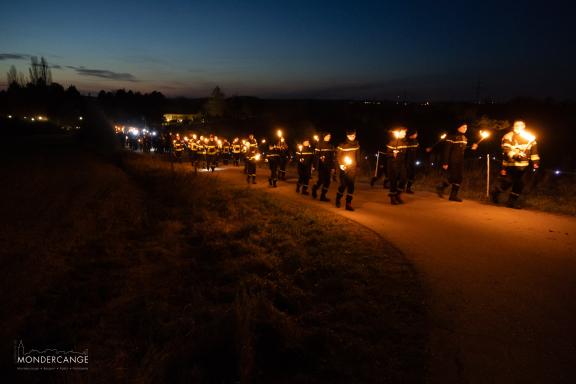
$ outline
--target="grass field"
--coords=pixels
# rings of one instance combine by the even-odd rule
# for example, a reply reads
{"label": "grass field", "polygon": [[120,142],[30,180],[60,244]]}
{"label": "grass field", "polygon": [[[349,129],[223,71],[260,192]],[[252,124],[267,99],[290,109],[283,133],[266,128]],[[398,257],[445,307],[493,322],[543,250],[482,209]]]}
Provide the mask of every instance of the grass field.
{"label": "grass field", "polygon": [[[71,139],[42,139],[30,144],[38,150],[3,154],[0,237],[3,246],[0,252],[2,369],[22,382],[113,382],[286,383],[423,382],[426,368],[428,327],[425,296],[416,271],[399,252],[368,230],[341,217],[300,207],[294,203],[252,190],[227,186],[202,175],[196,176],[151,156],[124,154],[111,163],[77,149]],[[89,372],[51,373],[17,372],[12,363],[12,342],[21,338],[29,347],[90,350]]]}

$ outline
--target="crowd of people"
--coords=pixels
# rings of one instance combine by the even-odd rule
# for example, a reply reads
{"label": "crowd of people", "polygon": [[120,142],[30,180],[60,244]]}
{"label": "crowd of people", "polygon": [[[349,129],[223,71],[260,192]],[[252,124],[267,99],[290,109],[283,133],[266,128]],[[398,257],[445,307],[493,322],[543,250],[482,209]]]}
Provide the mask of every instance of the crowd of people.
{"label": "crowd of people", "polygon": [[[346,140],[338,145],[333,144],[331,132],[320,132],[312,137],[301,141],[291,150],[280,130],[273,140],[262,139],[258,141],[252,133],[246,138],[237,137],[231,140],[211,134],[205,137],[194,134],[189,136],[178,133],[168,133],[164,145],[154,150],[161,152],[169,152],[174,162],[190,161],[195,171],[203,169],[214,173],[219,163],[240,167],[243,163],[247,183],[255,184],[258,164],[267,164],[269,169],[268,183],[272,188],[277,187],[279,181],[285,181],[287,165],[291,162],[295,163],[298,175],[295,192],[329,203],[328,193],[332,182],[337,181],[335,200],[336,207],[341,207],[343,199],[345,210],[354,211],[352,204],[361,158],[361,152],[355,129],[346,131]],[[412,194],[418,156],[422,149],[419,143],[417,131],[402,126],[390,131],[385,151],[379,152],[375,173],[371,181],[372,186],[382,176],[392,205],[403,205],[402,193]],[[527,131],[524,121],[515,121],[512,130],[502,137],[502,160],[500,173],[492,189],[491,196],[494,203],[499,203],[500,194],[511,188],[507,204],[511,208],[520,208],[518,198],[522,192],[525,173],[530,169],[538,169],[540,161],[535,137]],[[462,202],[459,193],[464,175],[464,158],[467,150],[475,151],[485,136],[470,145],[467,136],[468,126],[462,123],[452,133],[444,135],[436,144],[426,148],[425,152],[435,152],[439,157],[444,176],[436,187],[437,195],[442,198],[450,187],[449,201]],[[149,134],[150,142],[156,135]],[[314,170],[317,177],[312,181]]]}

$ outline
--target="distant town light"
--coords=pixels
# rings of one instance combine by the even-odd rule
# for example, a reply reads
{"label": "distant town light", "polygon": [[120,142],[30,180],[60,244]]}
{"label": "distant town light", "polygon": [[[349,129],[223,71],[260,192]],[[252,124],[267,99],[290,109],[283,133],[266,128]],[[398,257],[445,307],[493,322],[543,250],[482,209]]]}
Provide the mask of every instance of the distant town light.
{"label": "distant town light", "polygon": [[561,173],[561,171],[559,170],[555,170],[554,174],[556,175],[560,175]]}
{"label": "distant town light", "polygon": [[79,119],[81,122],[83,120],[83,116],[79,116],[78,120]]}
{"label": "distant town light", "polygon": [[8,115],[8,118],[11,119],[12,119],[12,115]]}
{"label": "distant town light", "polygon": [[415,164],[417,166],[418,166],[422,163],[420,161],[416,161]]}

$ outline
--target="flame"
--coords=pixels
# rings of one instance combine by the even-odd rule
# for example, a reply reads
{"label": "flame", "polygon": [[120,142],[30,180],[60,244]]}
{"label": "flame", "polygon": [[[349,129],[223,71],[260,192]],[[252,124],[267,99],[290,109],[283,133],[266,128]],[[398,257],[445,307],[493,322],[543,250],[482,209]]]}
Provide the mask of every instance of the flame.
{"label": "flame", "polygon": [[520,134],[520,136],[529,142],[531,142],[535,141],[535,136],[530,133],[526,131],[522,131]]}
{"label": "flame", "polygon": [[318,135],[314,135],[313,139],[316,141],[319,141],[320,139]]}
{"label": "flame", "polygon": [[280,139],[281,138],[283,137],[283,133],[282,130],[278,129],[280,130],[277,130],[277,135]]}
{"label": "flame", "polygon": [[256,161],[259,161],[261,157],[260,153],[257,153],[254,158],[255,158]]}
{"label": "flame", "polygon": [[448,136],[446,135],[448,134],[444,133],[442,135],[441,133],[440,139],[443,140]]}
{"label": "flame", "polygon": [[352,163],[353,163],[351,158],[347,156],[344,159],[345,166],[346,165],[352,165]]}
{"label": "flame", "polygon": [[479,132],[482,139],[485,139],[489,137],[491,132],[482,130]]}

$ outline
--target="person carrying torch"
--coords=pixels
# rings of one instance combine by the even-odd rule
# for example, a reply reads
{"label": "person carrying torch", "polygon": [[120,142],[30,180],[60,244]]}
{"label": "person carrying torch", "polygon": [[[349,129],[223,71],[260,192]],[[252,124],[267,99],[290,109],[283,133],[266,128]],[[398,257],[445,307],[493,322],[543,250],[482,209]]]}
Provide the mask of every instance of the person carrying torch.
{"label": "person carrying torch", "polygon": [[297,168],[298,174],[298,179],[296,189],[297,194],[301,191],[302,195],[309,195],[308,188],[311,177],[311,172],[313,156],[314,154],[311,147],[309,140],[305,140],[302,144],[298,145],[298,149],[296,153]]}
{"label": "person carrying torch", "polygon": [[401,127],[392,132],[392,136],[386,147],[387,165],[387,172],[389,180],[389,195],[391,204],[394,205],[403,204],[401,197],[401,190],[406,182],[406,161],[407,145],[406,138],[407,128]]}
{"label": "person carrying torch", "polygon": [[330,200],[325,196],[330,186],[332,173],[334,169],[335,157],[335,149],[331,141],[331,134],[327,132],[320,135],[321,137],[321,141],[319,140],[315,149],[315,156],[316,168],[318,171],[318,179],[312,188],[312,197],[317,199],[317,192],[319,188],[321,188],[320,201],[329,202]]}
{"label": "person carrying torch", "polygon": [[231,148],[233,163],[233,165],[237,167],[240,165],[240,161],[242,150],[242,146],[239,138],[237,136],[233,141]]}
{"label": "person carrying torch", "polygon": [[270,170],[269,185],[273,187],[277,187],[278,173],[279,155],[279,151],[278,147],[274,144],[270,143],[266,156]]}
{"label": "person carrying torch", "polygon": [[214,172],[217,165],[218,143],[213,134],[210,134],[209,138],[206,143],[206,148],[207,170]]}
{"label": "person carrying torch", "polygon": [[339,185],[335,203],[336,207],[341,207],[341,200],[345,191],[347,192],[345,209],[349,211],[354,211],[351,204],[355,188],[355,181],[360,159],[360,147],[358,142],[356,139],[356,131],[353,129],[349,129],[346,133],[347,140],[337,147],[336,160],[339,173],[340,184]]}
{"label": "person carrying torch", "polygon": [[418,139],[418,130],[412,130],[407,133],[406,147],[407,145],[406,154],[406,160],[407,182],[405,188],[405,192],[409,194],[413,194],[412,186],[415,182],[416,170],[416,163],[418,159],[419,148],[420,150]]}
{"label": "person carrying torch", "polygon": [[[449,201],[462,202],[462,199],[458,196],[461,184],[463,180],[464,160],[464,156],[468,141],[466,135],[468,127],[467,124],[462,124],[457,129],[455,133],[447,136],[445,140],[442,162],[442,169],[447,172],[447,180],[443,180],[436,188],[437,193],[439,197],[443,197],[446,187],[451,186]],[[478,149],[478,142],[471,145],[472,150]]]}
{"label": "person carrying torch", "polygon": [[278,140],[277,145],[279,153],[279,179],[286,181],[286,168],[288,163],[289,157],[289,151],[288,146],[283,135],[282,129],[277,131]]}
{"label": "person carrying torch", "polygon": [[259,160],[261,155],[258,150],[258,144],[253,134],[250,134],[248,139],[245,144],[246,148],[246,165],[247,183],[256,184],[256,165]]}
{"label": "person carrying torch", "polygon": [[534,135],[526,131],[526,124],[519,120],[514,122],[512,131],[503,136],[501,144],[503,154],[502,167],[499,178],[497,179],[495,187],[492,193],[492,201],[497,204],[501,193],[511,187],[507,207],[520,209],[521,207],[518,200],[522,192],[524,185],[523,180],[527,171],[531,164],[533,169],[538,169],[540,164],[540,157],[538,153],[536,139]]}

